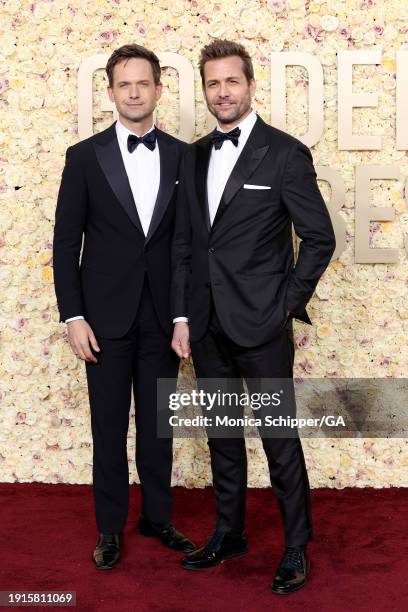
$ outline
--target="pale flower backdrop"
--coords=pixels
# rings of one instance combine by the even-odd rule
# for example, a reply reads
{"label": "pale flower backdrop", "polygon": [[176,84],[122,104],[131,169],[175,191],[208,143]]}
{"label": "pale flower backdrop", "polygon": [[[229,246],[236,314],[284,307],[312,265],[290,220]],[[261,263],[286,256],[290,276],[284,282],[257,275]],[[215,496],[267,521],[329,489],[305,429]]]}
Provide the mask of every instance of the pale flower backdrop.
{"label": "pale flower backdrop", "polygon": [[[0,92],[1,123],[0,142],[0,347],[0,481],[91,483],[91,437],[84,365],[71,354],[64,325],[59,323],[53,286],[52,237],[56,197],[66,148],[77,140],[77,68],[85,58],[99,52],[108,53],[124,43],[137,42],[158,51],[173,51],[190,59],[196,67],[199,49],[213,37],[225,37],[243,42],[253,57],[258,85],[254,108],[269,122],[270,78],[269,56],[271,51],[307,51],[317,56],[323,64],[325,77],[325,134],[313,151],[315,164],[339,168],[348,188],[341,214],[347,223],[347,249],[338,261],[331,264],[309,306],[314,327],[296,324],[296,374],[306,377],[403,377],[407,374],[408,356],[407,257],[403,250],[403,230],[408,232],[408,217],[401,184],[379,180],[372,196],[383,205],[393,205],[398,219],[392,224],[372,224],[373,245],[400,247],[400,262],[394,265],[354,265],[354,167],[360,164],[396,164],[407,175],[407,156],[395,149],[395,53],[408,45],[407,0],[314,0],[224,1],[202,0],[155,0],[138,2],[123,0],[52,0],[40,2],[1,1]],[[407,486],[408,445],[405,439],[313,439],[303,441],[312,487]],[[340,49],[368,49],[381,45],[383,52],[381,66],[355,66],[356,90],[379,91],[380,108],[355,110],[355,132],[383,135],[383,149],[375,152],[337,152],[337,84],[336,51]],[[211,483],[206,441],[176,440],[173,483],[193,487]],[[308,82],[302,68],[288,68],[288,131],[298,137],[304,132]],[[164,78],[166,88],[158,115],[161,127],[173,133],[178,129],[177,105],[178,89],[173,70],[167,69]],[[248,441],[250,486],[267,486],[269,482],[265,458],[257,440]],[[105,87],[103,70],[95,78],[95,131],[110,124],[110,115],[99,111],[97,91]],[[206,113],[196,68],[197,138],[205,132]],[[137,479],[134,463],[134,423],[131,417],[128,448],[132,482]],[[323,194],[328,197],[326,182],[321,184]],[[192,368],[183,371],[188,381]]]}

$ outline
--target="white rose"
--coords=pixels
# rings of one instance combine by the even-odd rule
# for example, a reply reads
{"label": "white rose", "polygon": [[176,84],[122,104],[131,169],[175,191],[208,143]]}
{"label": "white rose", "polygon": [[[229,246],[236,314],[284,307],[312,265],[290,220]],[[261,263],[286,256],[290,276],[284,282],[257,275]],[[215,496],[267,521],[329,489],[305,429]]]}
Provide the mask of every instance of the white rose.
{"label": "white rose", "polygon": [[376,38],[375,32],[371,30],[371,31],[365,33],[363,37],[364,42],[368,45],[372,45],[375,44]]}
{"label": "white rose", "polygon": [[364,31],[362,28],[358,27],[354,28],[352,28],[351,33],[351,38],[356,42],[358,42],[362,40],[364,35]]}
{"label": "white rose", "polygon": [[34,9],[33,13],[36,18],[39,19],[43,19],[48,16],[49,10],[49,4],[48,4],[44,2],[39,2],[36,4],[34,4]]}
{"label": "white rose", "polygon": [[337,17],[332,15],[323,15],[321,19],[321,27],[325,30],[329,32],[336,31],[339,25],[339,22]]}

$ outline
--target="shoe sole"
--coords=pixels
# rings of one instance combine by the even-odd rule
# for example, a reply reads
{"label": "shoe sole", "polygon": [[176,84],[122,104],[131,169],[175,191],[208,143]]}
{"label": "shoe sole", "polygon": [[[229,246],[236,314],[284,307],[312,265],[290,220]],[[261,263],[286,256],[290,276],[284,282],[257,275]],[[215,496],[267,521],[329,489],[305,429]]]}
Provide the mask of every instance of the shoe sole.
{"label": "shoe sole", "polygon": [[92,558],[95,568],[99,570],[109,570],[114,569],[118,562],[118,561],[116,562],[112,565],[108,565],[98,566]]}
{"label": "shoe sole", "polygon": [[183,570],[184,569],[196,571],[202,571],[207,569],[211,569],[211,568],[221,564],[226,560],[236,557],[243,556],[248,553],[249,549],[246,549],[246,550],[238,552],[227,554],[222,560],[215,564],[204,567],[196,567],[186,566],[182,565]]}
{"label": "shoe sole", "polygon": [[289,591],[276,590],[273,588],[271,588],[271,591],[276,594],[283,595],[288,595],[295,592],[299,590],[305,586],[306,582],[294,588]]}
{"label": "shoe sole", "polygon": [[101,570],[110,570],[115,568],[115,567],[118,563],[120,559],[120,557],[111,565],[106,565],[98,566],[93,556],[92,557],[92,561],[96,569]]}

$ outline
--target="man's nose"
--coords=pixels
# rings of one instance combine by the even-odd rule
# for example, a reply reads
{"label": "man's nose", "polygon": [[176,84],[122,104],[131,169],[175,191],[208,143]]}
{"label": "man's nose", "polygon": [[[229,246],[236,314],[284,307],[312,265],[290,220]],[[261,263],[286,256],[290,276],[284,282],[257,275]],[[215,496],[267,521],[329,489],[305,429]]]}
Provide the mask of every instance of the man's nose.
{"label": "man's nose", "polygon": [[229,96],[229,92],[228,85],[224,83],[220,83],[219,90],[219,92],[218,93],[220,98],[228,98]]}
{"label": "man's nose", "polygon": [[138,86],[135,84],[134,84],[130,86],[129,95],[132,98],[137,98],[139,97],[139,93]]}

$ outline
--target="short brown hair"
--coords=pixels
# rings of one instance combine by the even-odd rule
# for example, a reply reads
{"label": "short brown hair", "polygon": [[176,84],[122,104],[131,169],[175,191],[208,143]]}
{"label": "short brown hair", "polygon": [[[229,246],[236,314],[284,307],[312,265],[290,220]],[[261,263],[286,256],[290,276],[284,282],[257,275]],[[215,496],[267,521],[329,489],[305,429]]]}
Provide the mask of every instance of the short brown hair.
{"label": "short brown hair", "polygon": [[109,58],[106,67],[106,71],[108,78],[110,88],[113,86],[113,75],[114,67],[119,63],[124,60],[132,58],[139,58],[146,59],[151,65],[153,74],[153,78],[156,85],[160,82],[161,74],[161,70],[158,57],[150,50],[140,45],[134,44],[128,44],[116,49]]}
{"label": "short brown hair", "polygon": [[248,82],[254,79],[254,72],[251,58],[244,46],[239,43],[223,39],[217,39],[202,48],[200,56],[199,69],[203,85],[204,83],[204,69],[205,63],[211,60],[219,59],[232,56],[237,56],[241,58],[243,62],[243,70]]}

